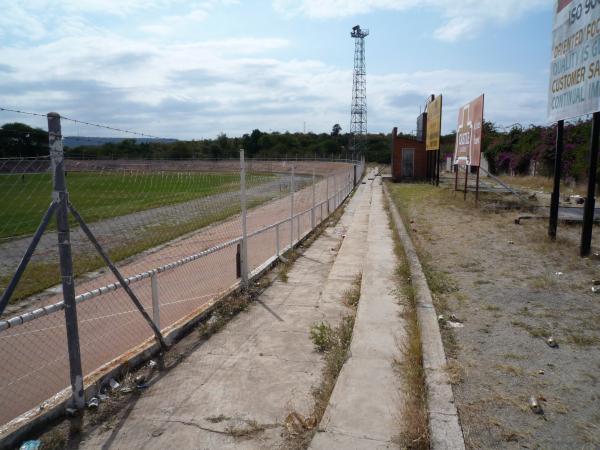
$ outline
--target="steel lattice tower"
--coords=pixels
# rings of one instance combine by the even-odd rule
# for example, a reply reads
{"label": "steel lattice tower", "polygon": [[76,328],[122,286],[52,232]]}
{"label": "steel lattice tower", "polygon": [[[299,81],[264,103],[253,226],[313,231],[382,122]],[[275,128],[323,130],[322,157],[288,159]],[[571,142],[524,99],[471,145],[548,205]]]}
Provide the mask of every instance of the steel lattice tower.
{"label": "steel lattice tower", "polygon": [[359,157],[365,153],[367,141],[367,111],[366,88],[365,46],[365,37],[369,35],[369,30],[361,30],[360,26],[357,25],[352,28],[351,37],[355,39],[354,65],[353,82],[353,91],[351,111],[351,124],[350,128],[352,152],[354,157]]}

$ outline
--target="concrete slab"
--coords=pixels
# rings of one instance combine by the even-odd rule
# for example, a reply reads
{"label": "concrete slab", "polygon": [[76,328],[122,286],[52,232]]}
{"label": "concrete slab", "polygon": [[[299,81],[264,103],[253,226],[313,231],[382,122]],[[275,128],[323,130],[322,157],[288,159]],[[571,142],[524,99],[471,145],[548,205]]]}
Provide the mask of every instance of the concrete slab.
{"label": "concrete slab", "polygon": [[401,427],[400,407],[402,400],[402,385],[400,374],[395,371],[393,365],[395,360],[401,361],[402,357],[398,346],[405,340],[404,322],[400,315],[402,310],[394,294],[394,273],[398,263],[394,250],[392,234],[384,207],[381,181],[377,180],[373,185],[366,242],[368,247],[364,263],[360,303],[358,308],[351,348],[351,356],[342,369],[317,433],[313,439],[310,448],[316,450],[326,449],[385,448],[395,447],[394,438],[399,434]]}
{"label": "concrete slab", "polygon": [[[277,281],[245,312],[237,316],[220,332],[198,347],[177,366],[158,380],[118,418],[113,428],[107,431],[97,430],[85,438],[80,448],[127,449],[135,448],[160,449],[168,448],[191,449],[267,449],[284,447],[283,420],[292,409],[307,415],[313,408],[312,390],[320,384],[324,362],[321,356],[315,352],[309,337],[310,324],[324,319],[335,325],[347,310],[336,293],[350,288],[355,274],[361,272],[366,244],[355,239],[362,251],[345,244],[344,240],[366,233],[370,187],[362,184],[337,226],[328,230],[312,244],[290,269],[287,283]],[[339,279],[329,277],[338,262],[344,266]]]}
{"label": "concrete slab", "polygon": [[384,442],[368,438],[363,438],[352,435],[346,435],[342,433],[332,432],[318,433],[313,441],[318,440],[323,449],[329,448],[334,449],[336,448],[352,450],[373,450],[396,449],[398,445],[388,442]]}

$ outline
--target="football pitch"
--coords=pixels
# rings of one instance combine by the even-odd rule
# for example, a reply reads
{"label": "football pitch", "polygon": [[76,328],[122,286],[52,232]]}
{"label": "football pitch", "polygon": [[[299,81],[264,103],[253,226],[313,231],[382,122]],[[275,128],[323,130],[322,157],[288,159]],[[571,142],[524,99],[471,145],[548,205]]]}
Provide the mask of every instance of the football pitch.
{"label": "football pitch", "polygon": [[[118,172],[68,172],[66,181],[70,200],[87,222],[91,223],[104,219],[120,216],[139,211],[185,202],[207,196],[239,189],[239,173],[174,172],[153,173],[120,171]],[[0,174],[0,239],[25,236],[34,233],[44,213],[52,200],[52,177],[50,173]],[[248,174],[245,181],[249,187],[275,179],[275,175],[265,174]],[[55,224],[52,220],[50,228]]]}

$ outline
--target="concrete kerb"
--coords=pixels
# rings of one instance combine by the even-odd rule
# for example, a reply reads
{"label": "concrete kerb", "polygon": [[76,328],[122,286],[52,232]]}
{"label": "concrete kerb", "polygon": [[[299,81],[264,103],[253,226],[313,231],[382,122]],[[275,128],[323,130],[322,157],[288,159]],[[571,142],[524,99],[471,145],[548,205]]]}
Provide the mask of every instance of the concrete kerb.
{"label": "concrete kerb", "polygon": [[432,449],[465,449],[464,439],[455,403],[452,389],[446,369],[447,362],[443,345],[437,317],[430,290],[418,256],[411,239],[407,232],[398,210],[389,193],[387,187],[384,182],[384,191],[390,206],[390,210],[410,268],[411,278],[415,292],[417,308],[417,318],[420,329],[423,351],[423,360],[427,389],[427,406]]}
{"label": "concrete kerb", "polygon": [[[38,406],[22,414],[0,428],[0,450],[10,449],[18,447],[19,443],[65,415],[71,399],[71,393],[70,388],[66,388]],[[102,366],[84,378],[84,396],[86,401],[97,394],[112,379],[120,378],[129,371],[137,369],[152,358],[160,354],[160,348],[153,336],[132,349],[128,352]],[[233,295],[242,291],[241,284],[239,281],[221,293],[216,299],[184,317],[161,331],[165,341],[169,347],[182,339],[194,328],[204,320],[219,306],[220,302]],[[307,232],[292,246],[288,246],[281,251],[281,255],[285,255],[289,251],[302,245],[316,232],[321,229],[321,224],[325,222],[338,210],[345,207],[360,185],[360,182],[333,211],[318,224],[316,228]],[[262,276],[279,263],[281,257],[273,256],[260,266],[253,270],[249,276],[249,281],[254,281]]]}

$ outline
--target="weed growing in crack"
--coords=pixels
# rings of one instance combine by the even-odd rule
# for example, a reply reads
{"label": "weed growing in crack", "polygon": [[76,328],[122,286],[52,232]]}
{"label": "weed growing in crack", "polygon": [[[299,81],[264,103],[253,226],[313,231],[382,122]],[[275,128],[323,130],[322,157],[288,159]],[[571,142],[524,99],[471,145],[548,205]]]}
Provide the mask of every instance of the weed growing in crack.
{"label": "weed growing in crack", "polygon": [[312,325],[310,331],[310,337],[317,351],[322,353],[327,351],[331,348],[333,341],[333,330],[328,322],[321,322]]}

